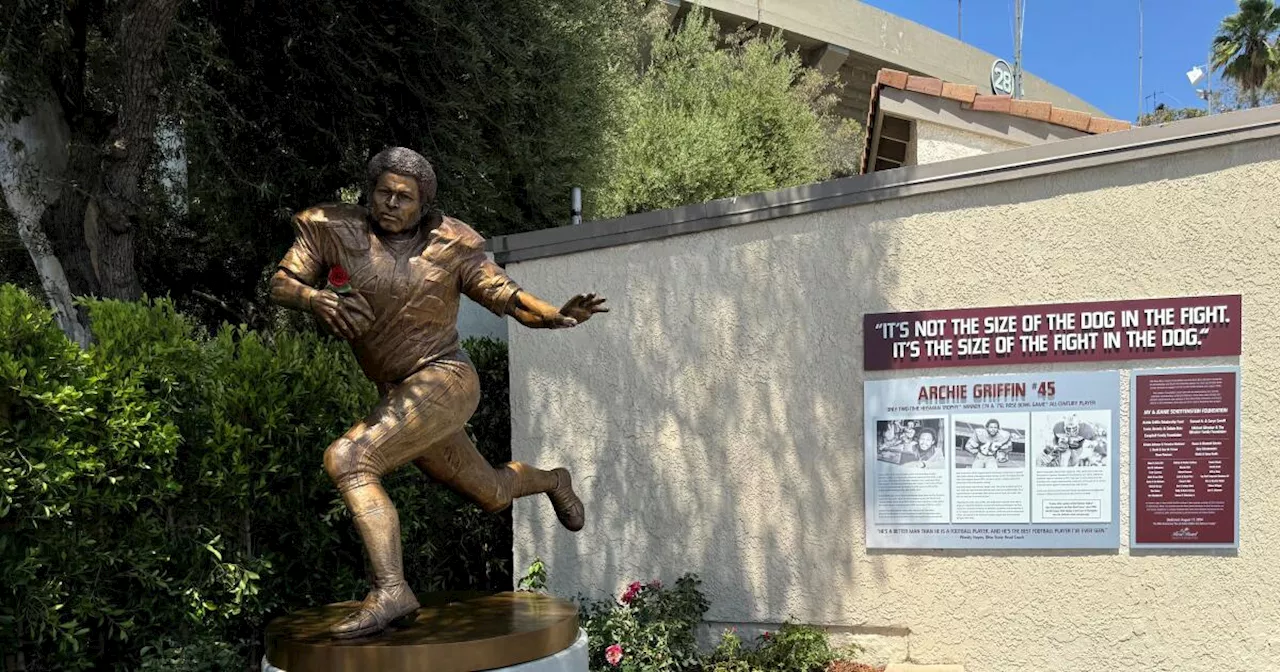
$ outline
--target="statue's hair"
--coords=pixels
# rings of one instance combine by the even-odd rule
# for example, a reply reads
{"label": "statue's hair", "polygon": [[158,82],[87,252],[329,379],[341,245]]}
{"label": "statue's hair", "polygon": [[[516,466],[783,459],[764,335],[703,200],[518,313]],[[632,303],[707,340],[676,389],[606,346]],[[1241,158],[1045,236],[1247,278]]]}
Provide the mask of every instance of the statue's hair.
{"label": "statue's hair", "polygon": [[376,154],[368,163],[367,176],[367,194],[371,199],[378,179],[383,173],[388,172],[414,178],[418,185],[420,200],[425,210],[435,202],[437,183],[433,168],[427,159],[415,151],[402,147],[390,147]]}

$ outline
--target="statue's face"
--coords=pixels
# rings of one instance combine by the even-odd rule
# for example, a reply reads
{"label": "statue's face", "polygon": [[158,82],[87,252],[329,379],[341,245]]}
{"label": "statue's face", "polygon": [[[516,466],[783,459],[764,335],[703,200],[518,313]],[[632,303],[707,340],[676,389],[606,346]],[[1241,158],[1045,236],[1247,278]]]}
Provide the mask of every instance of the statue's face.
{"label": "statue's face", "polygon": [[385,171],[378,179],[371,199],[372,215],[383,229],[392,233],[398,233],[412,229],[417,224],[421,208],[417,183],[414,178]]}

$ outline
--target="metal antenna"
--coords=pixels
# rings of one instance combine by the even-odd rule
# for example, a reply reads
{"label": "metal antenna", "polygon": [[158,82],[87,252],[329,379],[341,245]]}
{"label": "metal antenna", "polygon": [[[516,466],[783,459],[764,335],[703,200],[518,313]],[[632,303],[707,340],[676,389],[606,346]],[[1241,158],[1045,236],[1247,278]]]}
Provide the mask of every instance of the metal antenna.
{"label": "metal antenna", "polygon": [[1139,118],[1145,113],[1143,91],[1143,5],[1142,0],[1138,0],[1139,16],[1138,72],[1138,88]]}
{"label": "metal antenna", "polygon": [[1023,11],[1023,0],[1015,0],[1015,29],[1014,33],[1015,49],[1013,73],[1014,77],[1013,88],[1013,98],[1022,98],[1022,43],[1024,12]]}

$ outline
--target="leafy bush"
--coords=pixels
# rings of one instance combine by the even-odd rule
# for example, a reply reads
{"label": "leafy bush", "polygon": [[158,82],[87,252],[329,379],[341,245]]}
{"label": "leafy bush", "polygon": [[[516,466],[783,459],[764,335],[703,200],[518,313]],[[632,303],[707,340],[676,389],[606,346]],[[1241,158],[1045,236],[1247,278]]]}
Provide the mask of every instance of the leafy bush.
{"label": "leafy bush", "polygon": [[[581,615],[588,638],[590,669],[599,672],[697,671],[702,672],[820,672],[835,670],[852,672],[859,669],[851,659],[860,651],[854,645],[840,650],[830,646],[827,634],[820,628],[787,622],[775,632],[765,632],[749,646],[733,629],[725,631],[714,649],[705,653],[699,650],[695,632],[710,604],[699,589],[700,583],[695,575],[687,574],[677,580],[672,588],[664,588],[657,579],[648,583],[632,582],[618,600],[589,601],[582,604]],[[545,582],[545,568],[539,560],[531,567]]]}
{"label": "leafy bush", "polygon": [[608,169],[600,175],[602,183],[587,190],[589,216],[599,219],[815,182],[857,172],[862,140],[861,125],[836,115],[836,79],[804,66],[798,54],[788,50],[780,34],[760,38],[741,30],[722,43],[717,24],[706,10],[694,7],[678,30],[670,30],[661,10],[648,17],[646,34],[652,45],[651,62],[618,87],[619,132],[610,137]]}
{"label": "leafy bush", "polygon": [[245,667],[242,653],[237,648],[225,643],[214,640],[198,640],[185,645],[171,646],[145,647],[142,652],[143,661],[137,672],[225,672]]}
{"label": "leafy bush", "polygon": [[[308,333],[261,334],[238,327],[204,334],[167,301],[87,303],[98,342],[85,352],[64,338],[39,300],[13,286],[0,286],[0,652],[21,652],[29,670],[133,669],[144,651],[219,640],[259,657],[262,628],[270,617],[298,607],[360,597],[366,587],[363,551],[339,496],[321,467],[323,449],[373,406],[377,391],[363,376],[345,344]],[[384,479],[401,515],[407,576],[416,590],[505,588],[511,585],[509,515],[491,516],[408,468]],[[494,463],[509,459],[505,351],[502,343],[469,340],[465,345],[480,370],[484,402],[473,420],[481,452]]]}
{"label": "leafy bush", "polygon": [[[668,589],[656,580],[647,584],[633,583],[618,601],[603,601],[584,604],[583,619],[588,637],[590,665],[593,670],[616,669],[626,672],[645,672],[695,670],[700,668],[699,652],[696,639],[696,628],[710,605],[698,588],[700,582],[694,575],[683,575]],[[609,648],[617,646],[621,657],[616,666],[609,661]]]}
{"label": "leafy bush", "polygon": [[707,672],[821,672],[845,655],[851,655],[856,652],[852,649],[843,652],[833,649],[829,644],[827,634],[819,628],[792,623],[785,623],[775,632],[766,632],[756,639],[754,648],[747,647],[745,642],[733,631],[723,632],[721,640],[706,662]]}
{"label": "leafy bush", "polygon": [[547,572],[545,562],[540,558],[535,558],[528,568],[523,576],[519,580],[516,587],[518,591],[527,592],[544,592],[546,589]]}

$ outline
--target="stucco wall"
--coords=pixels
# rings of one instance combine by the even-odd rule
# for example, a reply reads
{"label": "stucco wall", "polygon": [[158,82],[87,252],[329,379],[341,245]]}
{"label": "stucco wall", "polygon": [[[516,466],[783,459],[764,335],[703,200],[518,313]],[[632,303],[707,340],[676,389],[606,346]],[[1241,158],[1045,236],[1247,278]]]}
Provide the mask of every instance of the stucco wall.
{"label": "stucco wall", "polygon": [[[1272,318],[1280,312],[1277,217],[1280,212],[1280,145],[1267,139],[945,192],[923,194],[624,246],[513,263],[507,269],[521,284],[549,298],[596,290],[610,299],[612,312],[571,331],[510,330],[514,458],[573,470],[588,511],[587,528],[575,535],[560,529],[544,498],[523,499],[514,508],[516,569],[538,555],[548,561],[552,589],[566,596],[617,591],[627,580],[698,572],[712,600],[710,621],[774,623],[790,618],[899,642],[893,656],[923,662],[961,662],[969,672],[1130,669],[1160,672],[1280,669],[1280,488],[1280,333]],[[861,316],[866,312],[1225,293],[1244,295],[1242,545],[1238,555],[1045,552],[868,552],[863,542]],[[1128,539],[1128,448],[1121,479],[1122,539]],[[1128,446],[1127,388],[1123,390],[1121,445]],[[996,274],[973,260],[995,258],[1004,270]]]}
{"label": "stucco wall", "polygon": [[1021,147],[1026,144],[962,130],[940,124],[917,120],[915,124],[915,141],[914,145],[915,165],[932,163]]}

